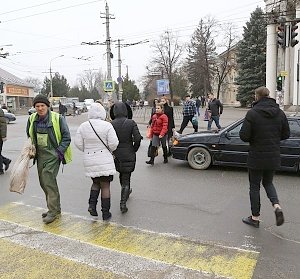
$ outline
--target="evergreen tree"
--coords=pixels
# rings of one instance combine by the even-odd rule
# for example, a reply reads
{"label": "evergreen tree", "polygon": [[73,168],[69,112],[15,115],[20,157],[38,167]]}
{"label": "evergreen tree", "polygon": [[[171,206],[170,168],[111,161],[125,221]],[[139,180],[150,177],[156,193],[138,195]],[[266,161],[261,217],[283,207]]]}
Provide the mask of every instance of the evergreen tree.
{"label": "evergreen tree", "polygon": [[[52,79],[53,96],[56,97],[60,97],[67,96],[68,93],[70,89],[70,87],[68,83],[66,78],[62,75],[62,77],[59,73],[55,73],[55,74]],[[51,90],[51,83],[49,78],[45,77],[41,91],[42,94],[47,95],[48,95]]]}
{"label": "evergreen tree", "polygon": [[258,87],[265,86],[266,78],[266,27],[267,25],[265,17],[261,8],[257,8],[251,15],[250,20],[244,27],[243,38],[239,44],[237,56],[238,68],[238,77],[236,82],[239,85],[238,90],[237,99],[241,104],[242,108],[252,103],[254,99],[254,90]]}
{"label": "evergreen tree", "polygon": [[178,97],[183,98],[187,95],[188,91],[188,82],[183,72],[183,69],[180,69],[173,73],[173,90],[174,96],[180,96]]}
{"label": "evergreen tree", "polygon": [[216,56],[215,49],[216,49],[214,39],[212,35],[213,30],[215,26],[214,20],[208,19],[206,23],[202,18],[199,24],[192,37],[191,42],[188,48],[188,53],[187,64],[186,68],[188,75],[188,79],[191,85],[190,89],[193,93],[194,96],[207,95],[211,90],[211,82],[214,71],[214,65]]}
{"label": "evergreen tree", "polygon": [[123,88],[122,101],[126,101],[127,99],[131,101],[134,100],[138,100],[140,99],[140,95],[138,87],[136,86],[134,81],[130,80],[127,76],[122,83]]}

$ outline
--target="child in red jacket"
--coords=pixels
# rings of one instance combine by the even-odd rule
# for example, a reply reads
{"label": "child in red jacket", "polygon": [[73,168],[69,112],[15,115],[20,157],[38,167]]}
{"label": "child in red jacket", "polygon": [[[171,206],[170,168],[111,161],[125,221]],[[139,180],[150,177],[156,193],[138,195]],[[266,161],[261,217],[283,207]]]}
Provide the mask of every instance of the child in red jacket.
{"label": "child in red jacket", "polygon": [[148,164],[154,165],[154,160],[156,151],[160,144],[161,142],[163,151],[164,163],[168,163],[168,154],[166,142],[167,138],[168,126],[168,118],[164,113],[162,104],[157,104],[156,107],[156,112],[152,117],[150,138],[152,139],[152,143],[150,153],[150,160],[145,162]]}

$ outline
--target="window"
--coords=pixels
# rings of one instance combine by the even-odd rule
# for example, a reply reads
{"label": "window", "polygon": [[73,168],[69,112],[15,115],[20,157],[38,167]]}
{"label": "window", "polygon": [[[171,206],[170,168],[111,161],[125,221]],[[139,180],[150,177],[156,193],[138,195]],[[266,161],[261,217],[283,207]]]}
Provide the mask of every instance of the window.
{"label": "window", "polygon": [[300,128],[299,124],[297,120],[289,120],[288,123],[289,121],[290,133],[290,137],[300,137]]}
{"label": "window", "polygon": [[231,130],[228,132],[228,135],[231,137],[239,137],[239,133],[243,123],[240,123],[239,125],[235,127]]}

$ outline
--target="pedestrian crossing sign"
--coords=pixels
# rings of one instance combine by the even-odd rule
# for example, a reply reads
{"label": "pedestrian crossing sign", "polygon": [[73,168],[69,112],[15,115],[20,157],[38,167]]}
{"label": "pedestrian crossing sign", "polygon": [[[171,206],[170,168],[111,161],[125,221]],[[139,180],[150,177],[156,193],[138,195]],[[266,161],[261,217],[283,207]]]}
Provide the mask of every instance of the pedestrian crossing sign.
{"label": "pedestrian crossing sign", "polygon": [[104,91],[111,92],[113,92],[115,90],[114,81],[104,81]]}

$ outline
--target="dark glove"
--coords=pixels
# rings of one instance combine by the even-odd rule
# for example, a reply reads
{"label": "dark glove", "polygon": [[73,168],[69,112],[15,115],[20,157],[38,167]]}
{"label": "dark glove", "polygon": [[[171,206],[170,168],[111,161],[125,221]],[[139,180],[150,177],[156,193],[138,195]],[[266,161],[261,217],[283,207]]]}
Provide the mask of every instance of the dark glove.
{"label": "dark glove", "polygon": [[58,155],[59,160],[62,161],[64,160],[64,154],[58,149],[56,149],[56,151]]}

